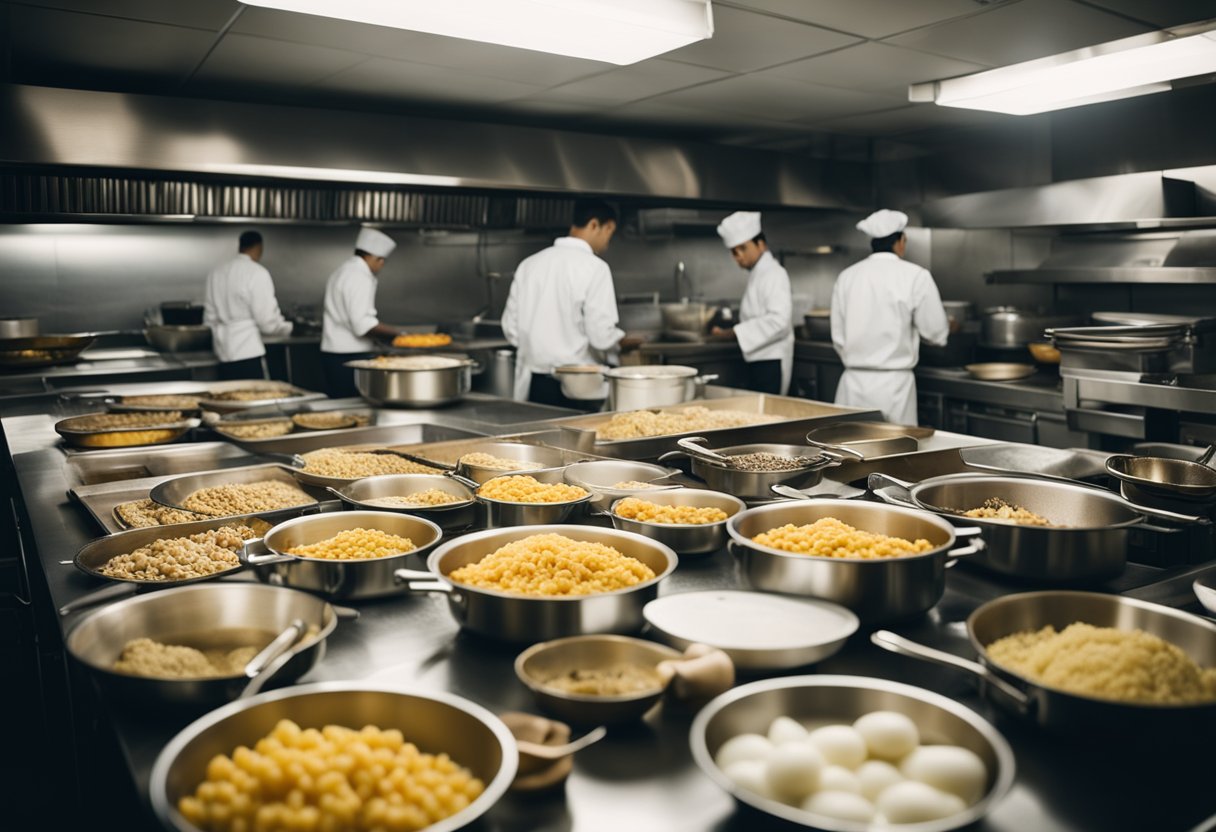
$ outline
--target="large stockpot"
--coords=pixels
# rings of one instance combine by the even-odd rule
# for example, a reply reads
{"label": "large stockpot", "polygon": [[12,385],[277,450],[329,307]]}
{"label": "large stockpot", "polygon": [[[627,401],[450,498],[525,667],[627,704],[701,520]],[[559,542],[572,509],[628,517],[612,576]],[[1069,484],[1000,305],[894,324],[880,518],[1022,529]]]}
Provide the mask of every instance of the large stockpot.
{"label": "large stockpot", "polygon": [[698,524],[683,524],[648,522],[622,517],[615,512],[623,498],[615,500],[607,513],[615,528],[643,535],[666,545],[682,556],[708,554],[725,547],[727,540],[726,524],[732,516],[746,509],[745,502],[730,494],[694,488],[679,488],[655,493],[641,492],[632,496],[660,505],[669,506],[690,506],[721,509],[728,517],[718,522]]}
{"label": "large stockpot", "polygon": [[744,733],[766,734],[771,723],[780,715],[808,724],[837,723],[851,724],[864,714],[876,711],[893,711],[911,718],[927,741],[961,746],[977,754],[985,764],[989,778],[982,798],[964,811],[938,821],[920,823],[907,827],[918,832],[942,832],[974,824],[994,808],[1014,784],[1016,763],[1013,751],[1002,735],[979,714],[947,697],[921,688],[877,678],[836,675],[806,675],[762,680],[743,685],[718,696],[701,709],[692,723],[689,739],[694,761],[716,784],[739,801],[769,815],[794,823],[832,832],[861,832],[886,826],[850,822],[812,814],[740,787],[719,768],[713,759],[726,740]]}
{"label": "large stockpot", "polygon": [[[361,600],[397,594],[401,592],[397,574],[410,555],[423,556],[442,539],[442,531],[435,523],[420,517],[381,511],[345,511],[301,517],[276,526],[260,540],[249,541],[239,554],[242,562],[254,567],[256,576],[264,582],[315,592],[337,600]],[[343,560],[300,557],[286,553],[289,548],[320,542],[347,530],[356,528],[374,529],[409,538],[417,547],[409,552],[379,558]]]}
{"label": "large stockpot", "polygon": [[[984,541],[977,539],[965,547],[954,548],[960,536],[978,536],[979,529],[957,529],[943,519],[923,511],[855,500],[819,499],[808,501],[788,501],[751,508],[734,516],[727,524],[731,547],[747,580],[755,589],[821,598],[845,606],[867,622],[895,620],[918,615],[935,606],[944,593],[946,561],[983,551]],[[754,543],[752,537],[789,523],[799,527],[830,516],[863,531],[914,540],[926,539],[934,546],[929,552],[901,557],[867,559],[822,557],[788,552]]]}
{"label": "large stockpot", "polygon": [[1080,320],[1074,315],[1055,315],[1009,306],[999,306],[986,309],[982,319],[982,332],[981,341],[985,346],[1001,348],[1023,348],[1031,342],[1043,342],[1045,329],[1072,325]]}
{"label": "large stockpot", "polygon": [[679,365],[638,365],[610,368],[602,373],[609,383],[608,410],[628,411],[677,405],[697,398],[703,394],[705,385],[718,377],[714,375],[701,376],[695,367]]}
{"label": "large stockpot", "polygon": [[[394,474],[361,478],[338,489],[330,488],[329,491],[341,500],[346,509],[407,514],[422,517],[435,523],[445,530],[466,528],[475,522],[476,509],[473,491],[470,487],[447,476],[432,474]],[[439,490],[458,498],[459,502],[430,506],[387,506],[372,504],[367,501],[379,498],[406,495],[430,489]]]}
{"label": "large stockpot", "polygon": [[[307,672],[323,657],[325,640],[336,626],[337,614],[328,602],[308,593],[253,583],[218,582],[174,588],[113,603],[82,618],[68,633],[64,641],[69,654],[88,668],[110,701],[123,705],[204,709],[215,707],[271,682],[293,682]],[[243,674],[210,678],[151,678],[118,672],[112,668],[129,640],[148,638],[163,644],[184,644],[201,649],[225,647],[244,638],[254,646],[264,647],[268,636],[275,636],[297,618],[312,632],[299,640],[250,687],[251,680]]]}
{"label": "large stockpot", "polygon": [[757,443],[712,449],[712,453],[727,457],[753,453],[768,453],[809,460],[805,466],[794,470],[776,471],[746,471],[717,462],[708,456],[698,454],[695,448],[697,440],[705,441],[703,437],[690,437],[678,443],[686,450],[668,452],[659,457],[660,463],[684,454],[690,458],[692,475],[704,481],[711,490],[733,494],[744,499],[758,500],[772,498],[771,486],[779,484],[798,489],[807,488],[820,483],[825,469],[839,466],[851,456],[861,458],[857,452],[848,450],[843,454],[816,447],[771,443]]}
{"label": "large stockpot", "polygon": [[981,605],[967,618],[967,632],[980,663],[922,645],[883,630],[873,634],[872,641],[884,649],[968,671],[981,679],[981,691],[995,702],[1048,729],[1084,736],[1087,741],[1106,740],[1169,744],[1193,742],[1209,743],[1216,734],[1216,702],[1186,705],[1136,704],[1081,695],[1044,685],[995,663],[987,654],[987,647],[1005,636],[1052,626],[1058,631],[1076,622],[1125,630],[1139,629],[1180,647],[1200,668],[1216,667],[1216,624],[1196,616],[1158,604],[1102,593],[1055,590],[1007,595]]}
{"label": "large stockpot", "polygon": [[[1167,513],[1135,507],[1117,495],[1100,488],[1027,476],[958,474],[935,477],[914,485],[880,474],[870,474],[868,485],[881,499],[938,513],[950,519],[983,529],[986,548],[968,561],[1005,575],[1040,581],[1071,581],[1103,579],[1119,575],[1125,570],[1129,530],[1144,524],[1147,512],[1166,517]],[[1055,527],[1030,525],[960,515],[995,498],[1023,507],[1061,525]],[[893,485],[904,490],[905,497],[892,495],[886,487]]]}
{"label": "large stockpot", "polygon": [[428,832],[453,832],[464,827],[485,813],[506,791],[518,769],[518,749],[510,730],[492,713],[462,697],[440,692],[414,693],[349,682],[327,682],[270,692],[229,704],[202,717],[181,730],[160,752],[150,774],[149,795],[153,810],[162,827],[177,832],[201,832],[177,811],[178,800],[191,794],[205,778],[209,762],[217,755],[231,755],[238,746],[250,747],[273,730],[280,720],[289,719],[304,728],[320,728],[332,724],[355,728],[370,724],[383,730],[397,729],[423,753],[448,754],[455,762],[470,769],[486,785],[483,793],[463,810],[427,828]]}
{"label": "large stockpot", "polygon": [[[575,635],[636,632],[644,625],[643,607],[657,596],[660,583],[677,568],[678,556],[669,547],[639,535],[618,530],[572,525],[548,525],[482,531],[447,542],[432,552],[427,561],[428,571],[400,574],[412,592],[439,592],[447,596],[451,613],[461,626],[478,634],[505,641],[530,643]],[[541,534],[559,534],[575,540],[602,543],[646,564],[655,572],[655,579],[621,590],[590,595],[549,597],[523,595],[454,584],[448,577],[453,570],[477,562],[508,543]]]}
{"label": "large stockpot", "polygon": [[382,367],[370,367],[366,361],[347,362],[345,366],[353,369],[355,385],[362,397],[375,405],[393,407],[434,407],[459,401],[471,390],[473,368],[477,363],[471,359],[443,356],[453,364],[444,367],[420,369]]}

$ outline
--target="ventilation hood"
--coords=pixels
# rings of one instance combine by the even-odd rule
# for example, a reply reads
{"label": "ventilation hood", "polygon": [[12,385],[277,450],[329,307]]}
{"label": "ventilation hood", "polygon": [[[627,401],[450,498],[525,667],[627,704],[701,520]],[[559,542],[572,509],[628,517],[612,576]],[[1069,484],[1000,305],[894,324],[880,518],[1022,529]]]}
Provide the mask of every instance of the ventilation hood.
{"label": "ventilation hood", "polygon": [[1216,283],[1216,230],[1189,230],[1133,234],[1102,234],[1062,235],[1052,240],[1051,253],[1038,268],[1030,270],[1004,270],[987,273],[988,282],[1001,283],[1154,283],[1161,284]]}

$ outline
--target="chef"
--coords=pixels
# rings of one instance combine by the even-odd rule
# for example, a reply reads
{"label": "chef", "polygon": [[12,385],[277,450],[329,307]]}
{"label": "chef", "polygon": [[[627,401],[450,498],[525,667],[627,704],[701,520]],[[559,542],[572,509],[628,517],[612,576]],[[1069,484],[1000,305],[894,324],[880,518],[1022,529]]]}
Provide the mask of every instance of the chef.
{"label": "chef", "polygon": [[745,361],[748,375],[748,388],[758,392],[784,394],[789,386],[792,369],[794,346],[791,291],[788,274],[769,251],[758,212],[736,212],[725,218],[716,229],[738,266],[750,272],[740,308],[739,323],[731,328],[712,327],[711,337],[737,340]]}
{"label": "chef", "polygon": [[596,199],[584,199],[576,201],[568,236],[557,238],[553,245],[523,260],[516,270],[501,320],[506,339],[517,348],[514,393],[515,399],[585,410],[598,409],[607,394],[606,381],[597,400],[578,400],[567,398],[552,370],[559,365],[615,363],[618,348],[636,346],[640,339],[626,338],[619,325],[611,267],[601,258],[617,228],[617,212],[609,203]]}
{"label": "chef", "polygon": [[324,298],[321,350],[326,392],[332,399],[358,396],[352,369],[343,366],[347,361],[371,358],[375,339],[390,340],[399,333],[396,328],[380,323],[375,305],[377,277],[397,244],[391,237],[375,229],[364,227],[359,231],[353,255],[343,262],[328,278]]}
{"label": "chef", "polygon": [[237,256],[223,263],[210,272],[206,278],[204,304],[204,323],[212,329],[213,350],[219,360],[217,375],[221,380],[268,378],[265,358],[266,351],[261,336],[285,336],[292,332],[293,324],[284,318],[277,303],[271,275],[260,263],[265,247],[260,232],[250,230],[239,235]]}
{"label": "chef", "polygon": [[845,367],[836,395],[836,404],[881,410],[886,421],[910,426],[918,424],[914,369],[918,362],[920,340],[940,347],[946,344],[950,326],[934,281],[928,270],[903,260],[908,240],[904,232],[908,219],[905,213],[883,209],[872,214],[855,226],[871,238],[872,255],[841,272],[834,287],[831,305],[831,328],[833,344]]}

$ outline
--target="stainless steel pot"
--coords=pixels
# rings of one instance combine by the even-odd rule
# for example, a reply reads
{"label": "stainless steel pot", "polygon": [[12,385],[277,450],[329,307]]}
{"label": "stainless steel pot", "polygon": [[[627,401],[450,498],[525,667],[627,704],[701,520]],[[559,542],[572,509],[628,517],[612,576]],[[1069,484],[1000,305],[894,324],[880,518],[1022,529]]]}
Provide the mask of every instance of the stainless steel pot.
{"label": "stainless steel pot", "polygon": [[[596,496],[592,491],[579,499],[552,503],[515,502],[488,498],[480,494],[479,483],[456,474],[448,474],[448,476],[474,490],[475,499],[485,510],[485,523],[488,528],[506,528],[515,526],[542,525],[566,522],[574,512],[583,510]],[[532,476],[532,472],[521,472],[528,476]],[[560,474],[555,482],[560,482]],[[502,476],[512,475],[508,473]]]}
{"label": "stainless steel pot", "polygon": [[153,325],[145,328],[144,335],[148,344],[159,351],[173,353],[182,352],[209,351],[212,347],[212,331],[210,327],[201,324],[192,326],[182,325]]}
{"label": "stainless steel pot", "polygon": [[40,323],[37,317],[12,317],[10,318],[0,318],[0,339],[21,338],[30,338],[37,337],[40,333]]}
{"label": "stainless steel pot", "polygon": [[[476,516],[473,489],[447,476],[427,474],[401,474],[369,477],[357,480],[338,489],[332,488],[328,490],[341,500],[347,509],[407,514],[422,517],[433,522],[445,530],[466,528],[474,523]],[[367,502],[377,498],[407,495],[429,489],[439,490],[459,498],[459,502],[433,506],[413,507],[376,505]]]}
{"label": "stainless steel pot", "polygon": [[[420,517],[381,511],[344,511],[297,518],[275,527],[259,541],[249,541],[239,555],[243,563],[255,567],[255,574],[261,581],[319,593],[336,600],[362,600],[401,593],[396,573],[412,554],[423,556],[442,539],[442,531],[435,523]],[[341,532],[357,528],[376,529],[411,539],[416,548],[409,552],[382,558],[351,560],[335,560],[301,557],[287,554],[288,549],[325,540]]]}
{"label": "stainless steel pot", "polygon": [[[590,504],[591,508],[603,511],[608,510],[612,502],[620,498],[633,495],[644,495],[679,487],[677,483],[663,481],[681,472],[677,469],[647,463],[624,460],[590,460],[569,465],[562,472],[563,479],[569,484],[579,486],[595,494]],[[650,488],[614,488],[618,483],[637,482],[650,484]]]}
{"label": "stainless steel pot", "polygon": [[[935,477],[913,485],[882,474],[870,474],[868,485],[882,500],[931,511],[958,522],[983,528],[986,548],[968,561],[1001,574],[1033,580],[1059,582],[1103,579],[1121,574],[1125,568],[1129,529],[1145,524],[1145,513],[1176,519],[1198,520],[1133,505],[1107,490],[1077,484],[1029,477],[964,474]],[[982,506],[986,500],[998,498],[1023,507],[1060,525],[1052,527],[1023,525],[1005,521],[960,516],[961,512]]]}
{"label": "stainless steel pot", "polygon": [[987,346],[1002,348],[1014,348],[1025,347],[1029,342],[1044,341],[1044,329],[1067,326],[1080,322],[1076,315],[1055,315],[1009,306],[1000,306],[986,309],[982,319],[982,343]]}
{"label": "stainless steel pot", "polygon": [[844,454],[806,446],[771,443],[760,443],[712,449],[712,453],[726,457],[752,453],[769,453],[792,457],[804,457],[811,461],[804,467],[790,471],[744,471],[718,462],[696,451],[697,440],[705,441],[703,437],[692,437],[679,441],[683,450],[666,453],[659,457],[660,463],[681,456],[690,457],[692,474],[705,482],[711,490],[736,495],[742,499],[772,499],[771,486],[780,484],[799,489],[814,486],[820,482],[826,469],[838,466],[847,460],[847,453],[859,458],[859,453],[848,451]]}
{"label": "stainless steel pot", "polygon": [[[467,535],[441,545],[427,559],[428,572],[403,571],[398,574],[412,592],[441,592],[447,597],[451,613],[461,626],[478,634],[505,641],[530,643],[581,634],[635,632],[643,626],[643,606],[657,596],[660,583],[675,570],[679,558],[669,547],[639,535],[617,530],[571,525],[552,525],[490,530]],[[447,576],[460,567],[476,562],[508,543],[539,534],[559,534],[575,540],[603,543],[646,564],[654,571],[656,578],[623,590],[590,595],[551,597],[528,596],[453,584]]]}
{"label": "stainless steel pot", "polygon": [[690,401],[703,395],[705,386],[716,379],[716,375],[699,375],[697,368],[681,365],[639,365],[611,368],[602,373],[609,383],[608,410],[626,411],[671,406]]}
{"label": "stainless steel pot", "polygon": [[805,723],[851,723],[864,714],[876,711],[896,711],[912,719],[927,734],[931,728],[936,740],[969,749],[983,759],[989,776],[982,798],[964,811],[938,821],[915,824],[917,832],[942,832],[974,824],[990,812],[1011,788],[1015,778],[1015,755],[1004,737],[980,715],[946,696],[906,684],[869,677],[826,675],[810,675],[761,680],[734,688],[709,702],[697,715],[692,724],[689,739],[694,761],[715,783],[745,805],[792,823],[832,832],[859,832],[873,827],[814,814],[761,796],[734,783],[713,761],[719,749],[728,739],[748,732],[764,735],[775,718],[783,716]]}
{"label": "stainless steel pot", "polygon": [[423,752],[448,755],[457,763],[470,769],[485,785],[484,792],[460,812],[427,828],[428,832],[453,832],[473,822],[501,798],[516,775],[519,753],[512,733],[494,714],[467,700],[445,692],[412,693],[349,682],[328,682],[275,691],[233,703],[205,715],[181,730],[158,755],[150,776],[149,797],[154,812],[162,827],[180,832],[200,832],[177,811],[177,804],[205,779],[209,762],[217,755],[231,755],[238,746],[252,747],[259,739],[269,734],[280,720],[288,718],[304,728],[320,728],[330,724],[359,728],[370,723],[382,729],[397,729]]}
{"label": "stainless steel pot", "polygon": [[745,502],[730,494],[691,488],[679,488],[655,493],[641,493],[632,495],[659,505],[672,506],[689,506],[719,508],[727,514],[727,518],[716,523],[691,524],[654,523],[625,518],[615,514],[622,497],[614,501],[607,513],[615,528],[643,535],[664,544],[682,556],[707,554],[715,552],[724,547],[727,541],[726,525],[729,519],[746,508]]}
{"label": "stainless steel pot", "polygon": [[[308,672],[323,656],[325,640],[336,626],[337,616],[331,604],[308,593],[250,583],[221,582],[176,588],[119,601],[83,617],[67,634],[64,645],[72,656],[88,668],[108,699],[120,705],[210,709],[242,695],[250,695],[266,684],[292,682]],[[211,678],[151,678],[114,671],[113,667],[128,642],[139,638],[206,649],[244,643],[262,647],[296,618],[315,631],[294,642],[284,654],[253,680],[243,674]]]}
{"label": "stainless steel pot", "polygon": [[[979,529],[956,529],[946,521],[927,512],[855,500],[817,499],[810,501],[781,502],[752,508],[734,516],[727,525],[732,551],[737,557],[742,573],[753,587],[761,590],[824,598],[846,607],[868,623],[912,617],[928,610],[940,600],[944,591],[946,561],[983,551],[984,541],[976,539],[966,546],[955,548],[959,537],[977,537]],[[934,547],[926,553],[902,557],[871,559],[836,558],[796,554],[756,544],[752,537],[787,524],[805,525],[830,516],[861,530],[912,540],[927,539]]]}
{"label": "stainless steel pot", "polygon": [[982,694],[1045,728],[1086,737],[1088,741],[1115,738],[1153,744],[1209,743],[1216,734],[1216,702],[1191,705],[1134,704],[1070,693],[1041,684],[990,660],[986,647],[1005,636],[1050,626],[1060,630],[1075,622],[1125,630],[1138,629],[1157,636],[1179,647],[1201,667],[1216,667],[1216,623],[1168,607],[1105,593],[1065,591],[1043,591],[1008,595],[983,604],[966,619],[970,642],[981,659],[979,663],[915,643],[887,631],[873,633],[873,643],[890,651],[965,670],[980,678]]}
{"label": "stainless steel pot", "polygon": [[348,362],[345,366],[353,368],[355,385],[363,398],[378,406],[399,407],[433,407],[460,401],[471,389],[474,360],[443,356],[457,362],[452,366],[436,369],[391,369],[366,367],[362,362]]}

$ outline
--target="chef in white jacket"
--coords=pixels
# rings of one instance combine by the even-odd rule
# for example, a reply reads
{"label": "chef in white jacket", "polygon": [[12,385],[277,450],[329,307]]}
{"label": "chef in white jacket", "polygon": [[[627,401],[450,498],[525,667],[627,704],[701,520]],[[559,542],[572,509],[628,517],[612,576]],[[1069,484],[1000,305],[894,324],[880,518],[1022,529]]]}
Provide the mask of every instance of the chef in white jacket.
{"label": "chef in white jacket", "polygon": [[738,266],[749,272],[746,288],[740,306],[739,323],[732,328],[715,327],[710,331],[713,338],[736,338],[745,361],[749,378],[749,390],[783,395],[788,389],[792,371],[794,344],[790,282],[786,271],[769,250],[762,229],[760,212],[736,212],[725,218],[716,229]]}
{"label": "chef in white jacket", "polygon": [[907,214],[886,209],[875,212],[856,226],[871,238],[872,255],[843,271],[836,280],[831,303],[831,327],[833,344],[845,367],[835,398],[836,404],[881,410],[886,421],[910,426],[918,423],[915,379],[913,371],[918,362],[920,341],[943,347],[949,335],[949,323],[934,280],[926,269],[902,259],[908,242],[904,231],[908,221]]}
{"label": "chef in white jacket", "polygon": [[552,369],[561,365],[616,363],[618,347],[635,346],[639,339],[627,339],[620,328],[611,269],[602,258],[617,227],[617,213],[609,203],[596,199],[583,199],[576,202],[568,235],[555,240],[553,245],[525,259],[517,266],[502,317],[504,337],[517,348],[514,393],[515,399],[586,410],[598,410],[607,394],[607,383],[602,383],[599,396],[591,401],[566,398]]}
{"label": "chef in white jacket", "polygon": [[285,319],[279,310],[271,275],[260,263],[265,248],[260,232],[249,230],[239,236],[237,256],[216,267],[206,278],[204,302],[204,323],[212,329],[213,350],[219,361],[217,374],[220,379],[263,379],[268,377],[262,336],[285,336],[292,332],[293,324]]}
{"label": "chef in white jacket", "polygon": [[354,383],[353,371],[343,365],[348,361],[372,357],[374,339],[391,340],[398,332],[397,328],[380,323],[375,304],[377,276],[397,244],[391,237],[375,229],[365,227],[359,231],[353,255],[345,260],[328,278],[324,298],[321,349],[327,395],[334,399],[358,396]]}

